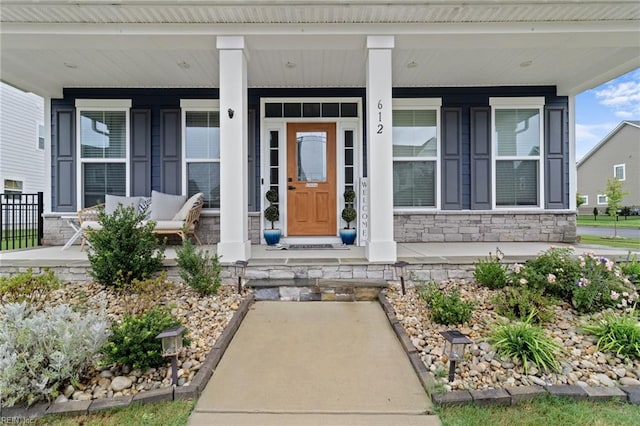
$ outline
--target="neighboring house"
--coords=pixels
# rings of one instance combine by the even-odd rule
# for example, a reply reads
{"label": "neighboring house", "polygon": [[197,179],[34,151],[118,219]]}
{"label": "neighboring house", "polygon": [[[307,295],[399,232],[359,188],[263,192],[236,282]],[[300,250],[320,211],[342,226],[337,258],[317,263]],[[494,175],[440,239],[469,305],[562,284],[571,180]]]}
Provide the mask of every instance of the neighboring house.
{"label": "neighboring house", "polygon": [[43,98],[32,93],[26,93],[7,84],[0,83],[0,193],[18,194],[44,192],[46,185],[45,175],[48,171],[45,166],[45,149],[46,133],[44,123],[44,102]]}
{"label": "neighboring house", "polygon": [[[640,66],[640,7],[629,1],[517,1],[465,2],[446,0],[432,2],[357,0],[345,1],[179,1],[57,2],[50,0],[17,0],[1,5],[2,75],[6,81],[46,96],[51,134],[49,211],[45,239],[60,244],[60,218],[104,199],[104,194],[147,195],[153,190],[185,195],[204,192],[206,209],[199,233],[204,240],[216,242],[224,263],[251,257],[251,244],[263,244],[265,193],[270,187],[279,190],[280,227],[285,241],[338,242],[344,188],[355,188],[359,242],[371,262],[395,262],[398,241],[575,241],[575,144],[574,99],[577,94]],[[308,140],[309,149],[298,149],[298,140]]]}
{"label": "neighboring house", "polygon": [[608,203],[606,194],[608,178],[616,177],[623,182],[623,188],[628,194],[624,196],[622,205],[630,207],[634,210],[640,209],[640,121],[623,121],[577,163],[578,191],[585,202],[579,208],[579,214],[591,214],[595,206],[602,215],[605,211]]}

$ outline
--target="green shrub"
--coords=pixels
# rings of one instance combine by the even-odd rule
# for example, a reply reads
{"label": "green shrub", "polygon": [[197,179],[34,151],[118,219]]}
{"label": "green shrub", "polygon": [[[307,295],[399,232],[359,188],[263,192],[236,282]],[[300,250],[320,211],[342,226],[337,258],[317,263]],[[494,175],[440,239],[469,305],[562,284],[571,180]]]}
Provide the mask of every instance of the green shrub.
{"label": "green shrub", "polygon": [[[573,289],[570,301],[577,310],[582,313],[596,312],[608,307],[627,308],[628,302],[638,298],[636,292],[628,280],[622,276],[622,272],[617,268],[612,260],[602,257],[597,257],[590,253],[577,258],[582,269],[581,274]],[[626,294],[620,299],[619,294]]]}
{"label": "green shrub", "polygon": [[599,338],[597,345],[598,350],[605,352],[612,352],[630,359],[640,359],[640,324],[634,310],[630,312],[620,315],[609,314],[595,324],[584,326],[585,330]]}
{"label": "green shrub", "polygon": [[7,303],[12,303],[26,301],[34,302],[46,300],[52,291],[60,287],[60,281],[55,277],[53,271],[48,270],[38,275],[34,275],[30,267],[26,272],[17,274],[11,277],[0,277],[0,301]]}
{"label": "green shrub", "polygon": [[4,406],[12,406],[17,403],[26,403],[30,405],[42,399],[50,400],[57,398],[60,387],[78,379],[84,370],[88,367],[107,339],[108,333],[108,321],[101,315],[88,312],[75,312],[66,304],[38,311],[23,302],[0,305],[0,394],[0,400]]}
{"label": "green shrub", "polygon": [[622,271],[635,286],[640,286],[640,262],[638,259],[636,253],[632,254],[630,253],[625,263],[621,263],[620,267]]}
{"label": "green shrub", "polygon": [[539,254],[535,259],[527,261],[524,267],[521,271],[515,273],[512,282],[517,282],[521,284],[522,278],[526,279],[527,285],[543,289],[545,293],[562,299],[570,302],[574,284],[579,280],[581,269],[577,261],[572,256],[572,249],[568,248],[555,248],[555,247]]}
{"label": "green shrub", "polygon": [[426,303],[429,308],[429,315],[431,320],[436,323],[445,325],[456,324],[461,324],[470,320],[473,310],[473,303],[462,301],[457,290],[452,291],[450,294],[445,295],[433,282],[426,286],[422,286],[418,290],[419,297]]}
{"label": "green shrub", "polygon": [[162,271],[158,277],[151,278],[143,280],[134,280],[129,284],[122,288],[118,295],[123,312],[129,314],[139,314],[150,310],[166,299],[167,294],[176,286],[173,282],[167,280],[165,271]]}
{"label": "green shrub", "polygon": [[125,314],[121,323],[112,326],[112,334],[108,342],[103,349],[106,364],[114,363],[127,365],[133,368],[145,370],[152,367],[159,367],[165,363],[162,353],[161,341],[155,337],[165,329],[182,325],[166,308],[156,307],[149,311],[136,316]]}
{"label": "green shrub", "polygon": [[492,331],[488,341],[496,350],[499,355],[514,359],[521,360],[525,373],[528,373],[530,363],[535,364],[539,368],[543,370],[557,371],[560,365],[555,354],[563,348],[550,338],[545,335],[543,329],[536,326],[531,325],[534,314],[531,314],[525,321],[521,322],[499,325]]}
{"label": "green shrub", "polygon": [[135,280],[144,280],[160,270],[164,256],[164,244],[161,244],[153,233],[154,222],[150,221],[143,225],[145,214],[137,211],[132,207],[125,207],[119,206],[112,215],[105,214],[103,210],[99,214],[99,222],[103,228],[99,230],[89,230],[88,239],[91,245],[88,251],[88,258],[91,264],[90,274],[98,282],[107,286],[123,286]]}
{"label": "green shrub", "polygon": [[505,265],[501,264],[499,259],[491,254],[490,256],[484,259],[480,259],[475,265],[474,276],[477,282],[485,286],[493,289],[502,288],[508,284],[507,275],[507,269]]}
{"label": "green shrub", "polygon": [[217,255],[212,255],[206,250],[197,250],[192,242],[188,239],[183,242],[183,246],[177,249],[177,261],[178,265],[181,269],[179,273],[182,280],[193,288],[202,296],[214,294],[217,292],[221,284],[220,273],[222,268]]}
{"label": "green shrub", "polygon": [[523,320],[530,316],[533,323],[542,323],[550,321],[553,316],[553,312],[549,307],[554,304],[553,300],[544,296],[541,289],[523,286],[505,287],[499,294],[498,294],[491,299],[497,313],[512,320]]}

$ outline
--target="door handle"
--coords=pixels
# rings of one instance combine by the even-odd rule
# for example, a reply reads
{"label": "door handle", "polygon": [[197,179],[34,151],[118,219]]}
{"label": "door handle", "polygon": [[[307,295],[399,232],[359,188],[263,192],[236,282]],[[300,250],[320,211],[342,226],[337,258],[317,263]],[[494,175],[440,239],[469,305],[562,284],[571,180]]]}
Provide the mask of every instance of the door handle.
{"label": "door handle", "polygon": [[289,185],[288,188],[288,190],[295,190],[296,188],[295,186]]}

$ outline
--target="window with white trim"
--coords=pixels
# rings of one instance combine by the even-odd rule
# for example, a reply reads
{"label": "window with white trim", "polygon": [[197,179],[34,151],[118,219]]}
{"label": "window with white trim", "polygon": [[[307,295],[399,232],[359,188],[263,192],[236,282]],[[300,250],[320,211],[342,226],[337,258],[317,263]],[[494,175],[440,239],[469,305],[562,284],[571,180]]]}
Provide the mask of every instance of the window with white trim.
{"label": "window with white trim", "polygon": [[217,101],[209,100],[183,100],[181,104],[183,108],[183,127],[184,131],[183,142],[184,173],[185,191],[189,197],[199,192],[204,193],[204,208],[220,209],[220,119]]}
{"label": "window with white trim", "polygon": [[598,194],[597,197],[597,204],[600,205],[608,205],[608,199],[607,195],[603,194]]}
{"label": "window with white trim", "polygon": [[5,179],[4,178],[4,182],[3,187],[4,187],[3,192],[6,194],[22,194],[23,188],[23,182],[19,180]]}
{"label": "window with white trim", "polygon": [[589,205],[589,196],[587,195],[580,195],[581,198],[583,202],[582,205]]}
{"label": "window with white trim", "polygon": [[438,204],[438,182],[439,170],[438,163],[439,147],[440,99],[394,99],[392,116],[393,130],[392,136],[393,142],[393,197],[394,207],[401,208],[436,208]]}
{"label": "window with white trim", "polygon": [[619,165],[614,165],[614,177],[621,181],[625,181],[626,177],[626,169],[625,164],[617,164]]}
{"label": "window with white trim", "polygon": [[131,100],[76,100],[77,111],[79,174],[79,205],[83,207],[104,203],[106,194],[124,196],[129,195],[129,112],[131,105]]}
{"label": "window with white trim", "polygon": [[43,124],[38,124],[38,130],[37,128],[38,134],[38,149],[43,150],[44,150],[45,146],[45,128]]}
{"label": "window with white trim", "polygon": [[494,160],[494,183],[495,207],[539,207],[543,205],[542,183],[543,175],[543,132],[542,115],[545,98],[538,97],[534,98],[491,98]]}

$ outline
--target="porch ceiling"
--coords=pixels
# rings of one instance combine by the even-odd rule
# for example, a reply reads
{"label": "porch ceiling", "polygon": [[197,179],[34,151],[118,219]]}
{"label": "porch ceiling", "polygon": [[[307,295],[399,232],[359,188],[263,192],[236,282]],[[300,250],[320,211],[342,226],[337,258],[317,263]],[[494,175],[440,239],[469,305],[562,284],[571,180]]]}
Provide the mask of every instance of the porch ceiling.
{"label": "porch ceiling", "polygon": [[395,87],[430,86],[531,85],[556,85],[560,94],[576,94],[640,66],[640,4],[635,1],[466,1],[435,0],[427,3],[408,0],[396,2],[372,0],[333,1],[197,0],[174,2],[160,0],[82,1],[38,0],[3,0],[0,6],[0,80],[44,96],[60,97],[64,87],[218,87],[218,56],[215,39],[217,35],[245,35],[249,62],[248,79],[249,87],[365,87],[366,35],[396,35],[396,47],[393,51],[393,83]]}

